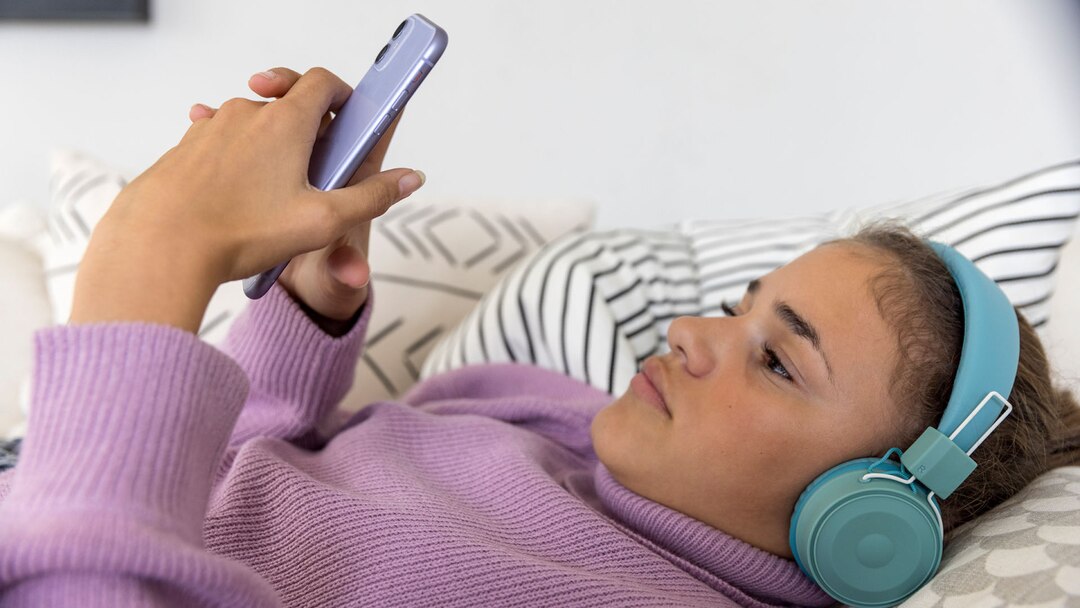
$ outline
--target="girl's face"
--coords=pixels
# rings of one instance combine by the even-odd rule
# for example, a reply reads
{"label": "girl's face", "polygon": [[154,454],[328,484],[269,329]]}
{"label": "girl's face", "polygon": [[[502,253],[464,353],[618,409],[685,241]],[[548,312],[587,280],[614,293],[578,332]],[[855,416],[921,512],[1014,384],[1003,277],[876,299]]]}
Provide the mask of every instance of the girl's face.
{"label": "girl's face", "polygon": [[665,401],[667,413],[653,404],[635,385],[596,415],[591,430],[595,451],[616,480],[635,493],[683,513],[774,554],[791,557],[787,534],[796,499],[814,478],[836,464],[853,458],[882,455],[901,433],[899,408],[889,399],[888,384],[896,358],[895,335],[879,312],[868,282],[886,261],[867,247],[850,243],[835,243],[819,247],[752,283],[730,317],[679,317],[669,325],[669,354],[647,358],[643,366]]}

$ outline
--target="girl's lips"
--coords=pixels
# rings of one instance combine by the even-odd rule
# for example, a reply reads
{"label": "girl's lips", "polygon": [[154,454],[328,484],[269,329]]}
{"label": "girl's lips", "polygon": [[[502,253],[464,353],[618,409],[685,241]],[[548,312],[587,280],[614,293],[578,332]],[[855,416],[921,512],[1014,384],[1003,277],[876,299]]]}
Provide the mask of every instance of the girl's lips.
{"label": "girl's lips", "polygon": [[644,372],[640,372],[632,378],[630,385],[631,389],[641,397],[662,412],[665,416],[670,417],[670,412],[660,392],[652,383]]}

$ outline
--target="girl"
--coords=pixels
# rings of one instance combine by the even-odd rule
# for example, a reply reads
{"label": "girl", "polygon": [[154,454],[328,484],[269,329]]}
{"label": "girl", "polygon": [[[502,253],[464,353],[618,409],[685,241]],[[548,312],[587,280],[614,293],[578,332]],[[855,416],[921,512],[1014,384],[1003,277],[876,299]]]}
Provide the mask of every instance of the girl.
{"label": "girl", "polygon": [[[34,403],[19,465],[0,477],[0,590],[11,605],[441,605],[827,605],[833,603],[792,561],[787,535],[794,502],[814,477],[839,462],[906,446],[941,414],[955,371],[963,324],[959,296],[945,266],[924,243],[898,227],[877,228],[820,247],[757,280],[726,318],[678,317],[669,328],[670,353],[645,360],[643,374],[619,399],[555,372],[514,363],[470,366],[419,383],[398,402],[375,402],[352,416],[334,410],[350,386],[375,299],[366,258],[369,221],[423,184],[423,174],[405,168],[379,172],[389,133],[346,189],[320,193],[307,184],[306,162],[319,131],[352,90],[322,68],[302,75],[278,68],[253,77],[251,87],[271,103],[232,99],[217,109],[193,108],[194,123],[177,146],[123,190],[95,231],[80,270],[70,322],[35,334]],[[942,506],[947,531],[998,503],[1050,467],[1076,461],[1077,409],[1070,396],[1051,387],[1045,354],[1030,326],[1020,316],[1021,352],[1011,417],[973,454],[980,467]],[[195,337],[209,297],[220,283],[250,276],[288,258],[294,258],[270,293],[249,305],[219,351]]]}

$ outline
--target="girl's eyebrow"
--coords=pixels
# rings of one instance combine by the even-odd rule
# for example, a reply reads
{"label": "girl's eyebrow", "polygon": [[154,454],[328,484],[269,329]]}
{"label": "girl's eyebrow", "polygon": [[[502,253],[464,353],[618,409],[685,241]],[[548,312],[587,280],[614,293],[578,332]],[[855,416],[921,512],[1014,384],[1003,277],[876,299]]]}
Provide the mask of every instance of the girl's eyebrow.
{"label": "girl's eyebrow", "polygon": [[[814,349],[821,357],[827,369],[829,381],[835,387],[835,383],[831,366],[821,344],[819,333],[814,326],[784,301],[779,300],[774,303],[773,309],[775,313],[785,324],[792,333],[810,343]],[[762,284],[761,279],[753,279],[748,285],[746,290],[748,294],[755,294],[760,288]]]}
{"label": "girl's eyebrow", "polygon": [[821,357],[826,367],[830,383],[835,387],[833,375],[829,362],[820,344],[819,336],[814,326],[802,317],[785,302],[777,301],[774,305],[774,311],[785,323],[794,334],[809,342]]}

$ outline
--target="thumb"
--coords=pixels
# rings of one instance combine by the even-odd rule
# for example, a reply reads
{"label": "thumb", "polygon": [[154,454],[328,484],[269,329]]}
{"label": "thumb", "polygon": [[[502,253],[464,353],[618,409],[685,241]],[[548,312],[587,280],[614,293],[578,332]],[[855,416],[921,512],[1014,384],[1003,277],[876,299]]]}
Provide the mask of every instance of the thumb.
{"label": "thumb", "polygon": [[333,288],[339,287],[349,290],[358,290],[367,285],[370,279],[370,268],[365,256],[357,249],[349,245],[343,245],[331,253],[327,260],[327,268],[334,283]]}
{"label": "thumb", "polygon": [[420,188],[427,179],[423,172],[401,168],[383,171],[368,177],[358,183],[330,191],[314,193],[332,206],[335,212],[334,216],[344,224],[333,228],[343,231],[357,224],[368,221],[383,214],[395,203],[407,197]]}

